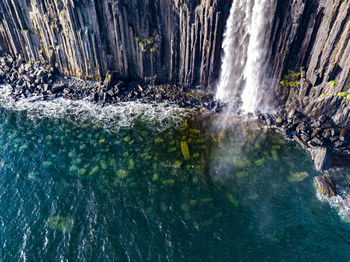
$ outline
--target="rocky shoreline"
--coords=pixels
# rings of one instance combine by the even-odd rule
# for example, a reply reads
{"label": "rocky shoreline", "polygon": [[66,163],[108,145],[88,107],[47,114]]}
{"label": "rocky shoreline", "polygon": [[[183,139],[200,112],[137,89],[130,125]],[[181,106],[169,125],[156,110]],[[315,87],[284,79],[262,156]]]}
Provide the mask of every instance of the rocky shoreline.
{"label": "rocky shoreline", "polygon": [[294,139],[301,147],[307,151],[314,162],[316,170],[323,171],[333,167],[340,167],[349,165],[350,155],[350,135],[345,128],[338,127],[332,120],[331,118],[324,116],[314,119],[294,110],[288,112],[282,110],[278,113],[273,115],[271,114],[260,114],[259,117],[267,126],[275,128],[287,139]]}
{"label": "rocky shoreline", "polygon": [[73,77],[60,75],[53,67],[49,65],[25,63],[24,59],[20,57],[15,59],[10,56],[5,56],[0,58],[0,84],[7,84],[11,86],[11,95],[14,99],[18,100],[30,97],[34,97],[38,100],[52,100],[61,97],[73,100],[87,99],[89,101],[100,104],[103,106],[107,105],[133,101],[143,103],[165,103],[168,105],[177,105],[183,108],[193,109],[199,112],[204,112],[219,107],[219,105],[214,99],[213,95],[197,89],[188,88],[176,85],[143,85],[136,81],[127,79],[125,80],[116,79],[113,72],[108,72],[104,81],[96,81],[84,80]]}

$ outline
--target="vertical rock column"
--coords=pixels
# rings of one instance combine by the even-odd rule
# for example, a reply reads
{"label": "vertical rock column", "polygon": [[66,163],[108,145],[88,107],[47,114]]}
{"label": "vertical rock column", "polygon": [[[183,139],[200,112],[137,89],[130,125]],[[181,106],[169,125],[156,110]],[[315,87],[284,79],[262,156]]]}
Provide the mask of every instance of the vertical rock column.
{"label": "vertical rock column", "polygon": [[222,36],[232,0],[198,0],[192,1],[182,0],[43,0],[3,0],[0,4],[0,37],[3,41],[0,50],[6,50],[15,56],[21,54],[30,62],[42,61],[54,65],[63,73],[87,78],[100,79],[106,74],[108,70],[113,71],[120,77],[132,77],[143,81],[158,82],[169,82],[189,85],[198,84],[206,86],[216,78],[220,69],[220,56]]}

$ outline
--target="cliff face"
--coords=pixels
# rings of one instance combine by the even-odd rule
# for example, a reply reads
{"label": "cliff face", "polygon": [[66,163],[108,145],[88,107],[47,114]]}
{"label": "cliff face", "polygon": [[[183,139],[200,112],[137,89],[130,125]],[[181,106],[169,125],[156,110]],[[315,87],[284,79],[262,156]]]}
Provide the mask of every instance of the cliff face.
{"label": "cliff face", "polygon": [[[103,78],[108,71],[115,71],[119,77],[132,77],[146,82],[171,83],[208,86],[217,79],[221,66],[220,57],[223,35],[232,0],[65,0],[1,0],[0,5],[0,52],[8,52],[16,56],[20,54],[27,60],[48,62],[57,67],[61,73],[96,79]],[[298,109],[311,116],[328,115],[339,125],[350,126],[350,112],[348,92],[350,88],[350,0],[277,0],[272,2],[271,15],[272,24],[266,30],[266,38],[268,49],[266,62],[267,78],[272,80],[270,84],[275,93],[275,104],[285,105],[287,109]],[[294,85],[289,78],[291,74],[293,82],[297,81],[300,85]],[[279,83],[282,78],[288,79],[282,84]],[[302,66],[301,74],[297,73]],[[295,71],[288,74],[288,70]]]}
{"label": "cliff face", "polygon": [[116,72],[119,77],[132,77],[143,81],[170,82],[188,85],[195,84],[207,85],[217,77],[220,69],[220,58],[221,44],[226,21],[232,0],[81,0],[1,0],[0,5],[0,43],[0,52],[8,52],[16,56],[20,54],[27,60],[34,62],[39,60],[53,64],[63,73],[88,78],[99,79],[105,75],[108,70]]}
{"label": "cliff face", "polygon": [[[295,0],[291,1],[279,0],[277,2],[270,40],[269,61],[271,75],[274,80],[276,95],[280,104],[285,104],[288,110],[298,109],[309,115],[317,117],[323,115],[332,117],[335,122],[340,125],[350,127],[350,109],[348,95],[350,85],[350,0]],[[300,86],[289,83],[277,83],[282,79],[284,74],[287,80],[292,74],[292,80],[300,80]],[[301,74],[296,73],[301,68]],[[287,72],[294,69],[294,72]]]}

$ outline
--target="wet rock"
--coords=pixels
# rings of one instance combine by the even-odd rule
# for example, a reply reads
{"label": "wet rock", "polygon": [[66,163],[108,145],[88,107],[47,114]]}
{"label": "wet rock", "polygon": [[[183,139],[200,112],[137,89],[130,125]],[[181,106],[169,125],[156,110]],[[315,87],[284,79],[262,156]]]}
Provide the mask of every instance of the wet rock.
{"label": "wet rock", "polygon": [[328,169],[332,166],[333,156],[332,152],[330,149],[323,147],[312,147],[314,148],[309,148],[308,150],[314,163],[315,169],[318,171],[323,171]]}
{"label": "wet rock", "polygon": [[283,119],[280,115],[279,117],[277,117],[275,121],[277,125],[281,125],[283,123]]}
{"label": "wet rock", "polygon": [[58,85],[54,85],[52,88],[52,92],[55,93],[62,92],[66,87],[66,85],[64,84],[56,84]]}
{"label": "wet rock", "polygon": [[319,193],[323,196],[328,198],[336,195],[336,185],[333,179],[327,176],[318,176],[314,178],[314,182],[317,189]]}

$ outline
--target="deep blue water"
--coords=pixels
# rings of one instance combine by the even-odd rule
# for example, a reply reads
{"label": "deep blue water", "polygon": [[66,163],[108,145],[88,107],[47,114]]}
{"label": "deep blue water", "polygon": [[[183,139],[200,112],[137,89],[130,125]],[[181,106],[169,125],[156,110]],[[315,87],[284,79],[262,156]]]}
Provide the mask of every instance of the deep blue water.
{"label": "deep blue water", "polygon": [[[309,158],[295,143],[285,141],[276,133],[253,128],[245,122],[232,122],[224,129],[211,129],[212,124],[210,120],[190,122],[174,120],[170,114],[166,117],[158,117],[159,121],[152,121],[143,114],[132,119],[132,125],[124,125],[118,129],[118,123],[110,120],[107,127],[80,114],[69,117],[36,117],[33,112],[0,109],[0,261],[225,261],[350,261],[350,228],[327,203],[320,202],[316,197],[312,178],[317,175]],[[339,173],[349,174],[345,169]]]}

